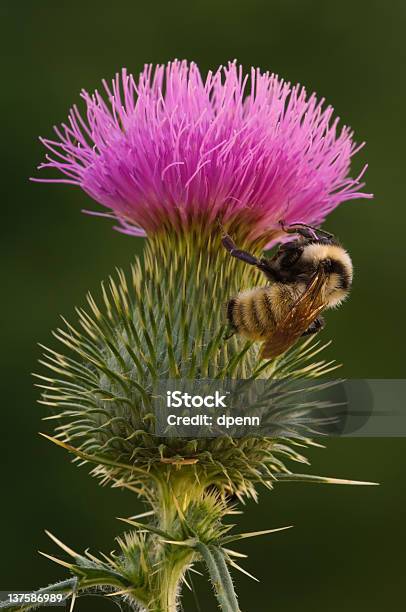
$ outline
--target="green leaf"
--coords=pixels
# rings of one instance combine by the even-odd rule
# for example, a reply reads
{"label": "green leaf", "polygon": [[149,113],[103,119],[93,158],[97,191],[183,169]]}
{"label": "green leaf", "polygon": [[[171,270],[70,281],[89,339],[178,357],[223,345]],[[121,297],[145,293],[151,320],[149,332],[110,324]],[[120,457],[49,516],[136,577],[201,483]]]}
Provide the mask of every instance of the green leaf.
{"label": "green leaf", "polygon": [[[64,593],[64,600],[68,598],[77,588],[78,580],[75,576],[73,578],[50,585],[33,592],[32,594],[39,595],[58,593]],[[2,600],[4,601],[0,601],[0,609],[6,611],[12,610],[15,612],[23,612],[41,607],[43,603],[32,603],[26,604],[16,603],[12,603]]]}
{"label": "green leaf", "polygon": [[221,608],[222,612],[240,612],[240,610],[233,584],[226,562],[224,553],[221,548],[213,545],[206,545],[200,542],[196,546],[196,550],[199,552],[207,566],[211,581],[215,591],[217,599]]}

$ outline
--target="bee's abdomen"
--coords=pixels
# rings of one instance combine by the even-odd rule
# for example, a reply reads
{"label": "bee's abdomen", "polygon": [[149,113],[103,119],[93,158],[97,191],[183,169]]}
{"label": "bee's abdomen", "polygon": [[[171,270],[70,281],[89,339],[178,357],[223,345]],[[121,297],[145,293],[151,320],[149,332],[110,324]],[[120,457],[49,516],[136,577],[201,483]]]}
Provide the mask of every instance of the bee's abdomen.
{"label": "bee's abdomen", "polygon": [[228,302],[227,309],[227,315],[230,324],[240,333],[251,339],[256,340],[266,337],[273,331],[275,324],[275,319],[273,314],[269,288],[263,287],[242,292]]}

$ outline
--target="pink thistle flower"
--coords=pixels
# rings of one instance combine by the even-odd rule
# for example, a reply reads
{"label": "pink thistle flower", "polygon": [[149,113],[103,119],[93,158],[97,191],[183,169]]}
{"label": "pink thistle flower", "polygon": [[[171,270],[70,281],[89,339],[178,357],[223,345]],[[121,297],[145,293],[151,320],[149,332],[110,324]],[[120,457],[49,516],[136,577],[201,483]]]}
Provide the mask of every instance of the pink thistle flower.
{"label": "pink thistle flower", "polygon": [[81,95],[86,105],[86,115],[82,116],[76,105],[70,110],[68,123],[54,129],[58,140],[39,139],[51,153],[39,168],[54,168],[67,178],[35,179],[40,181],[63,182],[78,185],[97,202],[109,209],[110,213],[92,213],[115,218],[121,231],[135,235],[153,234],[164,228],[186,229],[199,222],[207,226],[219,219],[227,227],[239,227],[250,239],[268,241],[278,235],[278,223],[282,218],[287,224],[299,221],[318,226],[330,211],[346,200],[373,197],[360,191],[364,184],[360,182],[365,168],[355,180],[348,176],[351,158],[363,145],[354,144],[352,131],[346,125],[338,131],[338,118],[333,119],[333,109],[298,85],[293,86],[275,75],[252,68],[249,76],[234,62],[203,79],[196,64],[176,60],[164,66],[146,66],[137,82],[124,68],[109,85],[104,80],[105,97],[96,91],[91,95],[83,90]]}

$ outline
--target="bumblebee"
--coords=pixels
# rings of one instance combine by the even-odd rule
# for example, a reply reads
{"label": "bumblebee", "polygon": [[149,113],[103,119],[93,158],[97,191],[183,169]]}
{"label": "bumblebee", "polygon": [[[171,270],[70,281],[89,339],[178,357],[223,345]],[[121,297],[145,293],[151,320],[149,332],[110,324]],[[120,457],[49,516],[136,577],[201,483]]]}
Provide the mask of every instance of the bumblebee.
{"label": "bumblebee", "polygon": [[238,249],[231,237],[223,232],[222,244],[232,256],[261,270],[269,281],[267,285],[243,291],[228,301],[227,308],[227,316],[231,332],[228,338],[237,333],[251,340],[262,342],[260,358],[271,358],[282,354],[302,336],[316,333],[324,327],[324,320],[321,314],[323,310],[339,306],[349,294],[353,276],[353,268],[350,256],[333,235],[329,233],[302,223],[297,223],[286,227],[281,223],[282,230],[289,234],[297,234],[297,238],[280,246],[276,254],[271,258],[257,258],[247,251]]}

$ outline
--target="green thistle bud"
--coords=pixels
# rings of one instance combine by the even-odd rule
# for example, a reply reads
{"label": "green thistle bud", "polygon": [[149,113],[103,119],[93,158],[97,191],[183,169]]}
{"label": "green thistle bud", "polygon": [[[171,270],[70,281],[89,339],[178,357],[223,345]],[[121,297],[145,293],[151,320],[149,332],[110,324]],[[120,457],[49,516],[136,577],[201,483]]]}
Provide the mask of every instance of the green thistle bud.
{"label": "green thistle bud", "polygon": [[104,305],[100,308],[89,294],[89,311],[79,310],[79,330],[68,324],[54,334],[70,350],[68,356],[47,350],[44,361],[57,377],[46,382],[42,401],[59,410],[62,423],[57,426],[55,440],[66,445],[79,456],[95,464],[93,474],[105,482],[138,490],[170,479],[172,488],[178,479],[182,484],[185,478],[201,483],[201,489],[213,486],[222,493],[255,496],[255,485],[289,469],[282,463],[285,456],[303,463],[303,457],[282,440],[267,438],[250,439],[212,438],[187,439],[159,438],[155,435],[155,418],[151,406],[151,395],[156,380],[171,378],[279,378],[321,375],[331,368],[331,363],[320,362],[308,367],[314,352],[310,341],[281,357],[264,363],[258,359],[258,346],[235,337],[225,343],[225,303],[239,288],[261,283],[258,274],[229,256],[220,243],[218,234],[203,236],[197,232],[182,236],[165,234],[147,241],[143,264],[136,260],[129,282],[122,271],[118,271],[118,282],[110,278],[109,287],[103,287]]}

